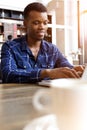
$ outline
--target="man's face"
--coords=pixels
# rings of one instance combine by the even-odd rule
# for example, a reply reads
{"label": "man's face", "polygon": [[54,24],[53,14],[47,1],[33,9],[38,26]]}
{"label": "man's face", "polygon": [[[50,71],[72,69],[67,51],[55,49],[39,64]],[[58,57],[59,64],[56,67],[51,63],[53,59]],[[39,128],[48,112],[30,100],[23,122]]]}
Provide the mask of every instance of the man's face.
{"label": "man's face", "polygon": [[24,22],[24,23],[28,37],[29,37],[34,40],[36,41],[37,40],[42,40],[43,39],[45,34],[46,34],[48,26],[48,19],[47,14],[48,13],[44,12],[31,11],[29,14],[29,18],[25,19]]}

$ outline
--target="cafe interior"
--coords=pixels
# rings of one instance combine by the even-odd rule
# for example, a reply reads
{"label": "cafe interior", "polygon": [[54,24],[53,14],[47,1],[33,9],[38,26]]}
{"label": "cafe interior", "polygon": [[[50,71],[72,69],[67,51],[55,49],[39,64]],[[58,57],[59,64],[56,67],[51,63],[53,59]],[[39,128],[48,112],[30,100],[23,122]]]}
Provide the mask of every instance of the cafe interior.
{"label": "cafe interior", "polygon": [[[25,35],[25,33],[23,25],[23,13],[24,7],[28,4],[32,2],[40,2],[44,4],[47,7],[48,11],[48,16],[49,22],[48,26],[47,35],[45,36],[45,40],[54,44],[58,47],[64,56],[68,59],[71,64],[75,65],[79,65],[86,64],[87,62],[87,9],[87,0],[34,0],[23,0],[19,1],[15,0],[0,0],[0,56],[1,54],[1,48],[4,43],[7,39],[8,34],[13,36],[13,38],[19,37],[23,35]],[[37,102],[39,101],[35,101],[35,94],[37,94],[39,90],[48,91],[49,87],[39,86],[41,85],[35,84],[4,84],[0,83],[0,130],[87,130],[87,124],[83,122],[83,125],[79,120],[79,124],[81,124],[80,128],[78,127],[74,127],[72,128],[65,125],[66,128],[60,127],[59,128],[56,122],[56,118],[54,115],[54,111],[50,111],[37,110],[36,105],[32,102]],[[41,101],[40,107],[42,108],[43,103],[45,106],[49,101],[50,103],[49,98],[45,99],[41,96]],[[68,85],[72,86],[71,84],[72,84],[76,85],[80,81],[75,81],[77,83],[72,82]],[[81,115],[83,120],[87,119],[87,116],[83,118],[83,114]],[[81,84],[85,86],[86,82],[84,82],[84,84],[81,80]],[[56,82],[62,85],[60,86],[65,85],[60,83],[60,81]],[[82,98],[84,94],[86,99],[87,96],[84,93],[82,96]],[[67,84],[66,82],[64,79],[64,83]],[[76,114],[75,112],[73,115]],[[60,123],[59,126],[61,126]],[[44,102],[42,101],[45,100]]]}

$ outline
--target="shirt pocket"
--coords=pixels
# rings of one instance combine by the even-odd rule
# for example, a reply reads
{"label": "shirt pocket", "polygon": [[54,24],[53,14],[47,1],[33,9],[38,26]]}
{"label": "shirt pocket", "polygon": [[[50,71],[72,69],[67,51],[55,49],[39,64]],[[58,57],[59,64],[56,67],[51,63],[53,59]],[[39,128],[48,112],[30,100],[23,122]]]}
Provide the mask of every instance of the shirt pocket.
{"label": "shirt pocket", "polygon": [[18,68],[25,69],[26,69],[26,64],[25,66],[24,62],[19,60],[17,63]]}
{"label": "shirt pocket", "polygon": [[54,68],[54,64],[50,63],[46,64],[42,64],[42,66],[41,64],[42,68],[46,68],[47,70],[47,68],[50,69]]}

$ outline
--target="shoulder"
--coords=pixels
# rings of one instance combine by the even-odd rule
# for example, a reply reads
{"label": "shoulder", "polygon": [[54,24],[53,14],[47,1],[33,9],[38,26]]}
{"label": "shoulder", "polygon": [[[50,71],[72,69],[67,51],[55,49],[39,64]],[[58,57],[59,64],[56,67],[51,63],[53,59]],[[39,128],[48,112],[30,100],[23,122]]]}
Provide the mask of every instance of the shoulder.
{"label": "shoulder", "polygon": [[4,42],[2,46],[3,50],[5,48],[15,48],[15,47],[20,45],[22,40],[22,37],[18,38],[16,38],[11,41],[6,41],[5,44]]}

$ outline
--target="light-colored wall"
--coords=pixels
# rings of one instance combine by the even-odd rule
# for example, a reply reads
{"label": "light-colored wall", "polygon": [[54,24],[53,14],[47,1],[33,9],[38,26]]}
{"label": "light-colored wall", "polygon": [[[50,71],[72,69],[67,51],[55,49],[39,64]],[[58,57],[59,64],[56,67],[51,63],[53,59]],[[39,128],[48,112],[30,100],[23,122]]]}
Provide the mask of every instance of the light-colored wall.
{"label": "light-colored wall", "polygon": [[47,3],[51,1],[52,0],[20,0],[22,1],[18,0],[0,0],[0,7],[3,8],[10,9],[23,11],[24,7],[28,4],[32,2],[40,2],[44,4],[45,5],[49,4]]}
{"label": "light-colored wall", "polygon": [[22,1],[18,0],[0,0],[0,6],[1,8],[10,9],[16,10],[23,11],[24,8],[27,4],[32,2],[36,0],[20,0]]}
{"label": "light-colored wall", "polygon": [[[75,0],[71,1],[73,0],[64,0],[66,1],[60,0],[51,0],[53,1],[49,2],[48,6],[47,6],[49,11],[51,12],[55,12],[54,15],[55,13],[55,17],[53,17],[55,22],[54,25],[54,27],[52,29],[56,28],[55,29],[53,33],[53,41],[55,39],[56,39],[55,42],[55,43],[61,51],[67,58],[71,59],[73,57],[69,54],[73,52],[75,52],[75,54],[78,50],[78,27],[77,22],[78,24],[77,17],[77,1]],[[55,32],[56,34],[55,36],[54,34]]]}

